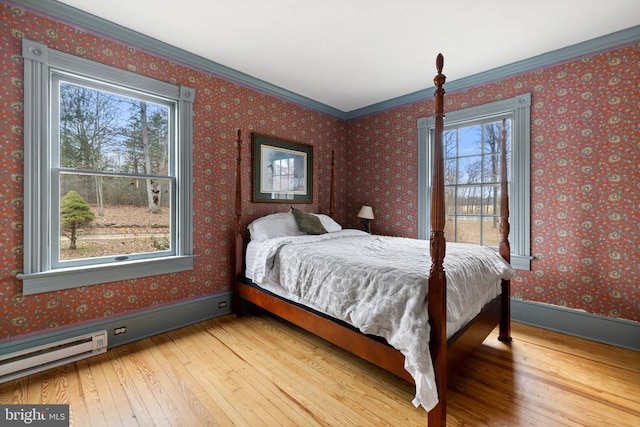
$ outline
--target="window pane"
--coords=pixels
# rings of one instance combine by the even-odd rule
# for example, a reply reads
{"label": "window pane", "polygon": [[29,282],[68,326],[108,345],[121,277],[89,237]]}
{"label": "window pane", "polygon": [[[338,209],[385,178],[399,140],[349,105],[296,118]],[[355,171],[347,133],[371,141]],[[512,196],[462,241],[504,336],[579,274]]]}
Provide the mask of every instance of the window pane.
{"label": "window pane", "polygon": [[456,241],[462,243],[481,244],[480,235],[480,226],[481,224],[480,217],[470,216],[458,216],[457,220],[456,235]]}
{"label": "window pane", "polygon": [[510,118],[506,120],[506,143],[507,153],[511,152],[511,130],[512,118],[511,120]]}
{"label": "window pane", "polygon": [[455,223],[456,219],[455,216],[449,215],[447,215],[445,225],[445,231],[444,229],[445,236],[445,240],[448,242],[455,242],[456,240],[455,227]]}
{"label": "window pane", "polygon": [[444,174],[445,178],[445,185],[452,185],[457,183],[457,159],[453,158],[455,159],[445,160],[445,170]]}
{"label": "window pane", "polygon": [[498,153],[500,149],[500,142],[502,126],[501,120],[496,122],[486,123],[483,126],[483,149],[485,153]]}
{"label": "window pane", "polygon": [[499,182],[500,172],[500,158],[498,153],[494,153],[492,154],[488,154],[483,157],[483,161],[482,182],[487,183]]}
{"label": "window pane", "polygon": [[499,244],[500,239],[499,228],[499,218],[496,216],[492,217],[487,217],[483,218],[483,238],[482,244],[486,246],[497,247]]}
{"label": "window pane", "polygon": [[59,257],[62,261],[101,257],[122,256],[131,254],[167,251],[171,251],[171,179],[141,179],[137,178],[63,173],[60,177],[60,252]]}
{"label": "window pane", "polygon": [[482,128],[479,124],[474,126],[463,127],[458,130],[458,156],[477,155],[482,153],[482,142],[481,144]]}
{"label": "window pane", "polygon": [[478,156],[474,156],[472,157],[466,157],[458,159],[458,184],[479,183],[481,182],[482,174],[482,162],[481,164],[482,157]]}
{"label": "window pane", "polygon": [[456,211],[456,199],[455,195],[456,191],[456,187],[445,187],[445,213],[448,215],[455,215]]}
{"label": "window pane", "polygon": [[457,157],[457,152],[456,148],[457,144],[457,133],[456,128],[452,130],[445,130],[443,134],[444,156],[446,158],[453,158]]}
{"label": "window pane", "polygon": [[482,186],[467,186],[463,187],[458,187],[457,192],[457,214],[468,215],[480,215],[482,207]]}
{"label": "window pane", "polygon": [[483,215],[499,215],[500,190],[499,185],[492,185],[490,186],[483,186],[483,194],[482,199],[483,203],[483,207],[482,211]]}
{"label": "window pane", "polygon": [[60,167],[88,170],[146,174],[151,175],[167,175],[169,160],[169,107],[146,101],[61,81],[59,86],[60,94],[59,101]]}

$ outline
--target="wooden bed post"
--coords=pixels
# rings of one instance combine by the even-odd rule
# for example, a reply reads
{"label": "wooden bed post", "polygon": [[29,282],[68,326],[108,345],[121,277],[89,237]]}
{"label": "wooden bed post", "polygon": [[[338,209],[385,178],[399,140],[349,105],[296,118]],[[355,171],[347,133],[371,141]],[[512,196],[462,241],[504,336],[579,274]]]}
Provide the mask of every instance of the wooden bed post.
{"label": "wooden bed post", "polygon": [[330,197],[329,216],[333,218],[335,211],[335,150],[332,150],[331,161],[330,193]]}
{"label": "wooden bed post", "polygon": [[[506,117],[502,120],[501,141],[501,190],[500,213],[500,220],[499,229],[500,235],[499,254],[510,264],[510,250],[509,235],[510,231],[509,216],[508,178],[507,173]],[[499,340],[508,343],[512,341],[511,335],[510,308],[510,280],[502,280],[501,284],[502,290],[501,298],[502,310],[502,315],[499,330]]]}
{"label": "wooden bed post", "polygon": [[[243,275],[244,245],[242,232],[240,230],[240,224],[242,213],[241,171],[242,171],[241,157],[242,146],[241,129],[237,130],[237,139],[236,143],[237,147],[236,172],[236,191],[234,229],[234,257],[233,262],[234,266],[233,283],[233,288],[235,288],[235,284]],[[242,303],[238,292],[234,291],[233,296],[233,310],[237,315],[241,315],[241,309]]]}
{"label": "wooden bed post", "polygon": [[446,77],[442,73],[444,58],[440,53],[436,60],[437,74],[434,79],[435,87],[435,122],[432,184],[431,219],[430,251],[432,263],[429,275],[428,290],[428,313],[431,326],[430,349],[433,360],[439,402],[428,414],[428,427],[446,426],[447,361],[446,309],[446,279],[443,266],[446,249],[444,234],[445,220],[444,167],[443,141],[444,97],[445,91],[443,87]]}

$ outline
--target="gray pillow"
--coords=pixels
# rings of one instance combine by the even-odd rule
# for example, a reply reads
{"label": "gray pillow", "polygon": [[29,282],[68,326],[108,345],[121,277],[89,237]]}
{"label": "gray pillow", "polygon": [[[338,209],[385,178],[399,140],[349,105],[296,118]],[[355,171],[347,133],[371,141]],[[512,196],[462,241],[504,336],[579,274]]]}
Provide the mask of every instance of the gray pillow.
{"label": "gray pillow", "polygon": [[291,211],[294,217],[299,230],[306,234],[316,235],[328,233],[317,216],[304,212],[296,208],[292,207]]}

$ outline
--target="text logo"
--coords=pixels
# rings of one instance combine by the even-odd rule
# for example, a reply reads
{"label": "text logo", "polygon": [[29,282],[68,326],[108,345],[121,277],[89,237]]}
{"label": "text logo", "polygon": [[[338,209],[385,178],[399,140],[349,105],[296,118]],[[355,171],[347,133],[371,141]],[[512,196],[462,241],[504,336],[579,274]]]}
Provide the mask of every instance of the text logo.
{"label": "text logo", "polygon": [[0,406],[0,425],[8,427],[19,426],[59,427],[69,427],[69,405],[59,404],[54,404],[50,405],[42,404],[36,405],[6,404]]}

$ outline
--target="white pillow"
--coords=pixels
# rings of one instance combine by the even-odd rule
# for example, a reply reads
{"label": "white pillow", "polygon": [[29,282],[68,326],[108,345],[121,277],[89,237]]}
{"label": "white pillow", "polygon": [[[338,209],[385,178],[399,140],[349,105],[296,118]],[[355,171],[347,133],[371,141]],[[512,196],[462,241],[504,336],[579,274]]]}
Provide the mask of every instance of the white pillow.
{"label": "white pillow", "polygon": [[318,217],[319,217],[320,221],[325,229],[329,232],[334,232],[342,230],[342,226],[335,221],[330,217],[326,215],[322,214],[312,214],[314,215]]}
{"label": "white pillow", "polygon": [[254,220],[248,227],[251,236],[251,240],[262,241],[273,238],[279,237],[296,236],[305,234],[298,230],[298,226],[292,213],[290,211],[285,213],[281,213],[271,214]]}

